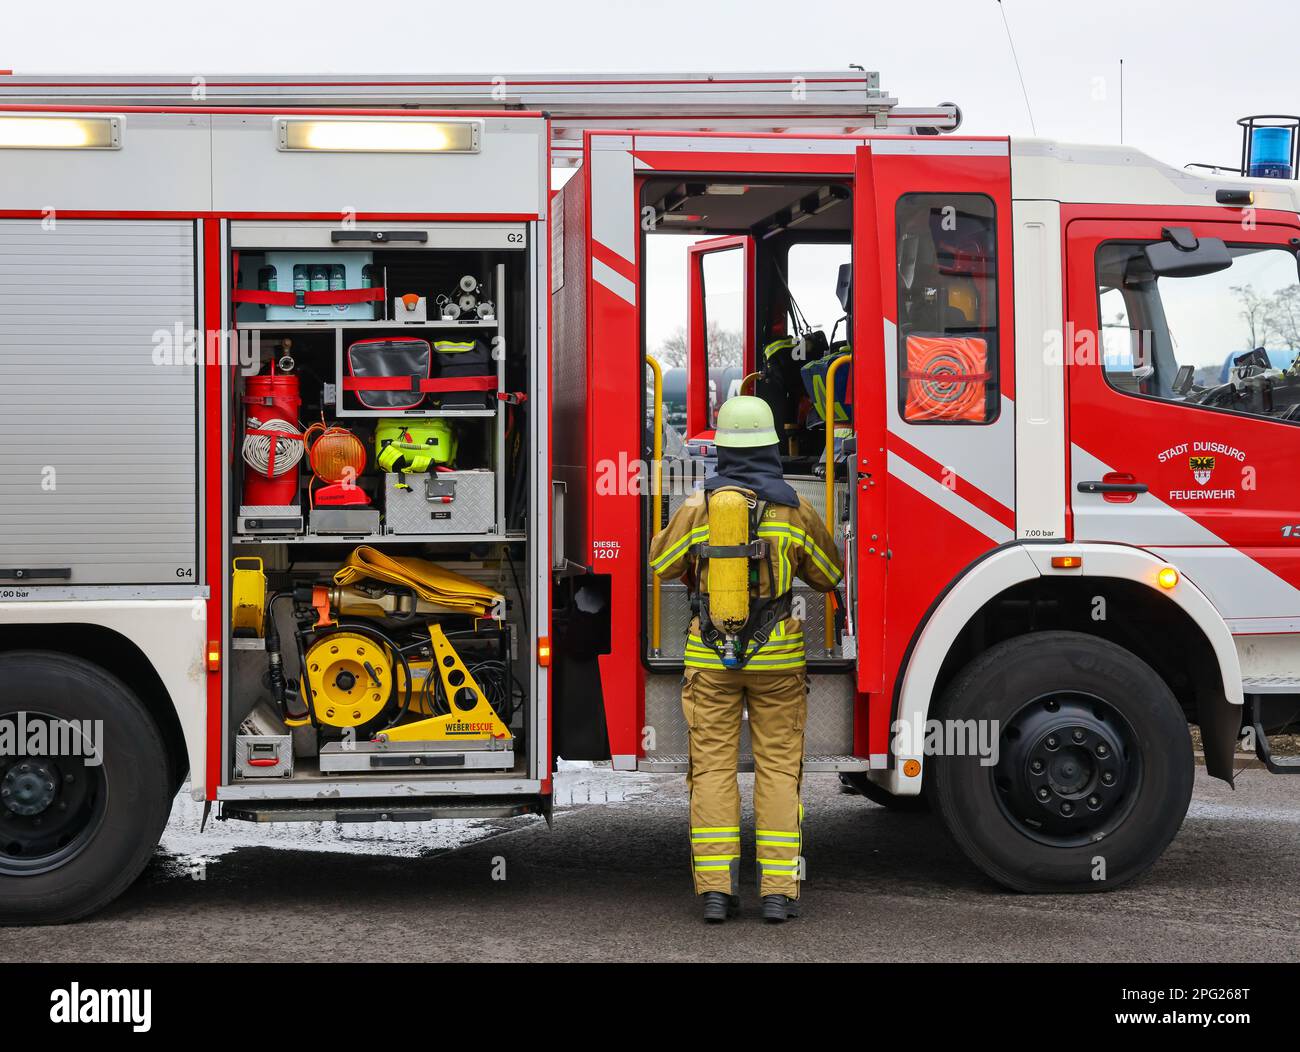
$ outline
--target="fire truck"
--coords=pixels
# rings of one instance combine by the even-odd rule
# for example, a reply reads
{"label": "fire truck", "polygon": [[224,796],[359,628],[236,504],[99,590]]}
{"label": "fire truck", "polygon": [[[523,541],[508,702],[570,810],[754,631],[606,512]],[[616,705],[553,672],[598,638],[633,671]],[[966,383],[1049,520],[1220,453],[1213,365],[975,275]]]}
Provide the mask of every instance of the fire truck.
{"label": "fire truck", "polygon": [[1300,330],[1295,118],[1246,118],[1239,166],[1171,168],[1132,148],[960,134],[957,106],[902,107],[869,71],[765,74],[130,78],[0,76],[0,917],[9,923],[67,922],[121,894],[147,864],[182,787],[223,820],[369,822],[550,815],[557,758],[609,762],[615,771],[685,771],[689,737],[678,700],[691,589],[650,574],[648,541],[712,467],[717,407],[734,393],[758,394],[774,408],[787,478],[827,519],[847,572],[830,597],[794,586],[810,657],[805,772],[831,772],[876,804],[937,811],[970,861],[1005,888],[1035,892],[1108,890],[1144,872],[1178,832],[1192,793],[1196,743],[1210,775],[1232,781],[1235,755],[1252,748],[1270,772],[1296,770],[1269,748],[1300,712]]}

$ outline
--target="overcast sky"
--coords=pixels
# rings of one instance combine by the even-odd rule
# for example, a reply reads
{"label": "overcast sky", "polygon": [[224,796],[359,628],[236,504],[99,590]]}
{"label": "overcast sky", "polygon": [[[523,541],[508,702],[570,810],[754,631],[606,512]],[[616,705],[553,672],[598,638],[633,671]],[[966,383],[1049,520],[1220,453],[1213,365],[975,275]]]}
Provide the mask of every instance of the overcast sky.
{"label": "overcast sky", "polygon": [[[882,73],[882,87],[913,107],[954,100],[963,108],[968,132],[1028,134],[1029,122],[996,0],[912,0],[882,4],[851,0],[694,0],[675,15],[672,4],[607,0],[510,0],[447,4],[409,0],[299,0],[290,4],[225,0],[217,6],[173,0],[49,0],[33,4],[7,0],[0,9],[0,67],[22,72],[216,73],[233,72],[387,73],[686,70],[699,71],[840,69],[853,62]],[[1154,2],[1150,0],[1091,0],[1087,3],[1005,0],[1039,134],[1079,141],[1117,141],[1119,132],[1118,61],[1125,58],[1125,139],[1168,161],[1231,161],[1239,155],[1235,117],[1251,112],[1293,112],[1300,108],[1296,69],[1300,8],[1291,3]]]}

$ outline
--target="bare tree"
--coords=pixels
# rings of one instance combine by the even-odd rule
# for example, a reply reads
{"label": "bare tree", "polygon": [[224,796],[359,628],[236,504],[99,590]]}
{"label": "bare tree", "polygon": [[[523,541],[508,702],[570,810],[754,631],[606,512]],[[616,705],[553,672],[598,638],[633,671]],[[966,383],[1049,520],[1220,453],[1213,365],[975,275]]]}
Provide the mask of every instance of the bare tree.
{"label": "bare tree", "polygon": [[[714,368],[738,365],[742,360],[742,337],[740,332],[721,328],[716,322],[710,322],[707,327],[707,356],[709,367]],[[664,369],[685,367],[687,359],[687,339],[685,327],[679,327],[660,343],[655,356]]]}
{"label": "bare tree", "polygon": [[[1267,321],[1269,332],[1264,334],[1265,339],[1269,333],[1277,336],[1290,351],[1300,350],[1300,284],[1294,284],[1281,289],[1266,301],[1265,317]],[[1252,344],[1252,348],[1263,345],[1264,339]]]}
{"label": "bare tree", "polygon": [[1261,294],[1251,285],[1230,286],[1231,291],[1240,299],[1242,306],[1240,316],[1246,324],[1248,331],[1248,350],[1264,345],[1268,341],[1272,308],[1271,299]]}

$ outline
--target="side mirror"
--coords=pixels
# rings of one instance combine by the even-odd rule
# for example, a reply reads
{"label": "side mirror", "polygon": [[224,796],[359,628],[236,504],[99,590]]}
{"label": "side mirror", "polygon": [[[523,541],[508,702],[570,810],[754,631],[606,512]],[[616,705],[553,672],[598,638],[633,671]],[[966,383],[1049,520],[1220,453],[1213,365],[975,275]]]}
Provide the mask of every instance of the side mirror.
{"label": "side mirror", "polygon": [[847,313],[851,312],[852,286],[852,266],[849,262],[838,266],[836,286],[836,295],[842,309]]}
{"label": "side mirror", "polygon": [[1167,228],[1162,232],[1165,239],[1148,245],[1143,249],[1146,262],[1156,277],[1194,277],[1222,271],[1231,267],[1232,259],[1224,240],[1217,238],[1196,238],[1188,228]]}

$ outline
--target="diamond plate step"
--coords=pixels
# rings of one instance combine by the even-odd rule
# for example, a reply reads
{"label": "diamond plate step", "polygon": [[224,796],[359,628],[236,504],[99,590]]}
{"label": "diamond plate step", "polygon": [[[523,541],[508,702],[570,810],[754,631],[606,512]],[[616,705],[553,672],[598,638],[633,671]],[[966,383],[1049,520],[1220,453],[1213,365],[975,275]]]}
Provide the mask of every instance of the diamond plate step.
{"label": "diamond plate step", "polygon": [[[804,757],[804,773],[817,773],[851,771],[865,771],[870,768],[867,760],[849,755],[809,755]],[[685,773],[688,766],[687,755],[657,754],[638,760],[638,770],[653,773]],[[754,769],[753,757],[741,757],[738,767],[741,772],[752,773]]]}

